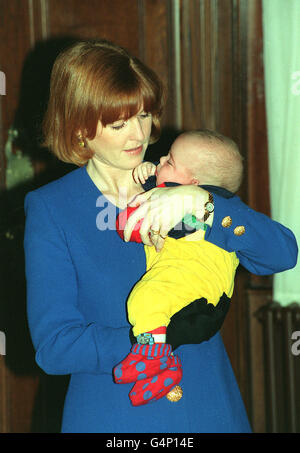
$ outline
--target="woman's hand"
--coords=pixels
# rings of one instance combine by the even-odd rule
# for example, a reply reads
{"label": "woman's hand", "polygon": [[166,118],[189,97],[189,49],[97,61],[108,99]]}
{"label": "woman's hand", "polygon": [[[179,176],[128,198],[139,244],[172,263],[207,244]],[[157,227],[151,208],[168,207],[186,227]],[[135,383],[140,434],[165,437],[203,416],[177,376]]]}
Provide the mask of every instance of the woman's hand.
{"label": "woman's hand", "polygon": [[[161,188],[155,188],[147,192],[137,195],[128,205],[133,207],[139,206],[133,214],[128,219],[124,232],[124,240],[128,241],[135,225],[143,218],[143,221],[140,230],[140,234],[143,244],[150,246],[154,245],[158,253],[163,247],[165,239],[169,231],[182,220],[186,214],[194,214],[200,221],[204,215],[204,206],[208,199],[208,192],[200,187],[193,185],[181,185],[181,186]],[[212,224],[213,214],[211,214],[206,223]]]}

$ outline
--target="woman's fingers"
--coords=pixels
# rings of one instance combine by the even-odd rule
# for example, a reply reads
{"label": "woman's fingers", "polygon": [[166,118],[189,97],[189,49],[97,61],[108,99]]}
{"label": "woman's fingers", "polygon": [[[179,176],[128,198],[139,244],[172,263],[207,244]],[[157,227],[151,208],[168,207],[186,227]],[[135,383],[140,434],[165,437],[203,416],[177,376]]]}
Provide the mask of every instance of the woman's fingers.
{"label": "woman's fingers", "polygon": [[[138,207],[133,214],[129,217],[124,230],[124,240],[128,241],[136,224],[142,219],[142,223],[139,231],[142,242],[147,245],[154,245],[159,251],[163,247],[164,241],[170,229],[181,220],[180,207],[180,203],[173,197],[169,198],[170,188],[155,188],[147,192],[137,195],[129,204],[130,207]],[[158,232],[159,233],[153,235],[153,231]]]}
{"label": "woman's fingers", "polygon": [[204,205],[208,198],[208,192],[203,189],[196,186],[180,186],[169,188],[155,188],[149,191],[136,196],[129,206],[138,206],[134,213],[128,219],[124,232],[124,237],[125,241],[129,240],[135,225],[142,219],[140,234],[143,243],[147,245],[154,245],[157,251],[161,250],[164,244],[165,238],[170,230],[181,221],[186,214],[192,214],[201,219],[204,214]]}
{"label": "woman's fingers", "polygon": [[129,207],[135,207],[139,206],[150,198],[152,198],[151,197],[155,191],[160,190],[162,190],[156,187],[146,192],[144,192],[135,196],[128,204]]}
{"label": "woman's fingers", "polygon": [[155,224],[151,226],[150,233],[150,237],[151,241],[157,252],[161,251],[164,245],[166,237],[167,237],[168,231],[164,231],[164,227],[162,226],[157,225],[157,227]]}
{"label": "woman's fingers", "polygon": [[[158,253],[162,248],[164,244],[164,239],[163,239],[160,231],[161,229],[160,219],[156,217],[157,218],[153,217],[151,221],[151,226],[149,222],[141,233],[141,236],[142,240],[148,236],[152,244],[156,249]],[[149,227],[149,232],[148,230]]]}
{"label": "woman's fingers", "polygon": [[[129,217],[124,230],[124,240],[128,241],[130,238],[135,225],[142,219],[142,222],[139,233],[143,243],[150,246],[157,242],[156,238],[151,239],[152,235],[150,230],[160,231],[162,226],[165,222],[165,218],[169,217],[167,213],[163,213],[161,205],[163,198],[162,196],[165,189],[159,188],[153,188],[153,189],[144,193],[137,195],[129,204],[130,207],[138,207],[133,214]],[[162,243],[159,239],[159,247],[161,247]],[[161,196],[157,196],[158,192]],[[166,206],[166,199],[165,204]]]}

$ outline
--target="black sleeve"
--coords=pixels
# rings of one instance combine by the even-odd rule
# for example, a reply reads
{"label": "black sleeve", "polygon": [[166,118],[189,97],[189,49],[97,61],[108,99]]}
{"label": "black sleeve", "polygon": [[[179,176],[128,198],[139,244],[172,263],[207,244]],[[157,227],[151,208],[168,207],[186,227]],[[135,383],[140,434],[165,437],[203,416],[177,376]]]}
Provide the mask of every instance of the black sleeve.
{"label": "black sleeve", "polygon": [[[166,343],[171,344],[173,350],[184,344],[197,344],[208,340],[218,332],[222,326],[230,306],[230,300],[224,293],[216,307],[212,304],[208,304],[206,298],[197,299],[173,315],[167,328]],[[136,342],[136,340],[130,328],[130,339],[132,344]]]}

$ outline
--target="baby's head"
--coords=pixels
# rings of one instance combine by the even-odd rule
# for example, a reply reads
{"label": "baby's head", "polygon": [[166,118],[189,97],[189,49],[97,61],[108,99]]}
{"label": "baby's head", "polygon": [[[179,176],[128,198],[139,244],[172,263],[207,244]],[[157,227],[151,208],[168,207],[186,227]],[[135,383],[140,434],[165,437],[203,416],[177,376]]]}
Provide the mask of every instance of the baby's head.
{"label": "baby's head", "polygon": [[222,187],[232,192],[236,192],[241,184],[243,169],[243,159],[239,152],[237,145],[230,139],[217,132],[206,130],[200,130],[182,133],[173,143],[167,156],[162,157],[156,171],[157,181],[157,185],[168,181],[182,184],[209,185],[214,185]]}

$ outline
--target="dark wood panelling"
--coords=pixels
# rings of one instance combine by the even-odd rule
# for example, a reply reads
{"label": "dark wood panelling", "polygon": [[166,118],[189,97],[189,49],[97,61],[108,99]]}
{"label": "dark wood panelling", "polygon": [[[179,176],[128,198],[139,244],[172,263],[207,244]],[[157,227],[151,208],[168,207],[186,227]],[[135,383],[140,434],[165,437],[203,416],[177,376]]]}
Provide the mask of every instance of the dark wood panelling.
{"label": "dark wood panelling", "polygon": [[8,371],[5,362],[4,356],[0,356],[0,433],[5,433],[9,432],[9,425],[8,421],[10,393],[9,392],[9,380]]}
{"label": "dark wood panelling", "polygon": [[180,33],[180,24],[176,24],[176,19],[180,19],[179,10],[179,2],[170,0],[153,0],[150,2],[146,0],[141,0],[139,4],[140,42],[140,58],[148,65],[157,72],[165,86],[167,100],[162,118],[162,132],[160,140],[154,145],[149,147],[145,158],[155,162],[158,161],[161,155],[167,154],[172,142],[180,131],[181,125],[181,113],[180,109],[181,95],[179,83],[180,83],[180,56],[177,51],[176,46],[176,41],[179,41],[176,34]]}
{"label": "dark wood panelling", "polygon": [[202,30],[200,27],[200,8],[198,2],[189,2],[181,3],[181,46],[180,50],[181,66],[181,89],[182,93],[181,104],[181,122],[183,130],[200,128],[203,123],[205,116],[203,112],[207,104],[204,93],[211,94],[205,85],[205,80],[202,79],[201,63],[201,59],[205,61],[205,55],[200,52],[199,43],[201,44]]}
{"label": "dark wood panelling", "polygon": [[[4,72],[6,76],[6,95],[1,97],[1,142],[3,146],[7,139],[7,132],[12,124],[18,100],[18,95],[20,87],[20,76],[24,59],[30,47],[30,20],[28,6],[27,2],[21,2],[17,0],[0,0],[0,70]],[[0,166],[0,186],[4,187],[5,177],[4,166]],[[3,161],[3,152],[1,161]]]}
{"label": "dark wood panelling", "polygon": [[[252,208],[270,216],[270,204],[268,158],[268,150],[264,82],[263,49],[262,2],[258,0],[247,2],[248,13],[247,28],[247,42],[245,47],[247,51],[247,101],[245,114],[247,126],[246,135],[247,163],[247,185],[248,203]],[[250,358],[248,366],[249,376],[249,385],[251,392],[250,414],[255,432],[265,432],[268,423],[267,419],[265,379],[264,373],[263,338],[262,326],[257,314],[261,308],[271,300],[272,294],[272,277],[266,277],[250,275],[247,301],[249,313],[249,348]]]}
{"label": "dark wood panelling", "polygon": [[138,1],[134,0],[129,2],[122,0],[104,1],[92,0],[79,2],[78,0],[48,0],[48,30],[49,36],[64,35],[78,36],[84,38],[105,38],[113,41],[127,48],[137,56],[139,52],[139,44]]}
{"label": "dark wood panelling", "polygon": [[268,167],[268,150],[265,100],[264,77],[263,54],[262,10],[262,5],[260,1],[256,0],[249,3],[249,19],[248,27],[249,31],[247,44],[248,54],[248,90],[247,119],[248,127],[247,142],[248,182],[248,200],[250,205],[255,209],[270,216],[269,172]]}
{"label": "dark wood panelling", "polygon": [[[171,3],[167,0],[154,0],[150,2],[142,0],[140,10],[140,22],[144,26],[140,30],[142,35],[141,40],[143,43],[142,52],[139,57],[150,66],[159,76],[167,89],[169,102],[167,104],[163,122],[164,125],[170,124],[170,119],[173,115],[172,110],[174,111],[176,107],[173,102],[172,91],[172,87],[169,82],[173,80],[169,73],[173,71],[173,63],[170,57],[172,50],[172,44],[169,33],[170,29],[169,4]],[[172,104],[173,108],[171,111],[168,107]]]}
{"label": "dark wood panelling", "polygon": [[246,300],[248,308],[249,332],[249,379],[248,387],[250,388],[251,396],[248,409],[251,419],[254,432],[258,433],[262,433],[266,432],[266,401],[264,352],[263,343],[264,337],[263,326],[259,318],[258,314],[261,308],[272,299],[269,289],[258,288],[260,289],[249,289],[247,292],[247,296]]}
{"label": "dark wood panelling", "polygon": [[[1,193],[0,241],[1,257],[0,270],[1,274],[0,279],[0,330],[6,333],[7,355],[2,357],[0,362],[1,390],[1,403],[0,432],[30,432],[31,418],[34,403],[36,388],[35,366],[31,368],[34,359],[33,350],[30,346],[30,342],[26,325],[25,303],[23,290],[23,286],[18,287],[24,276],[19,280],[20,273],[15,271],[19,269],[22,273],[22,234],[21,242],[17,242],[14,236],[14,244],[5,238],[6,231],[2,229],[6,221],[3,217],[3,198]],[[6,73],[6,95],[1,97],[0,131],[1,135],[1,150],[0,183],[2,190],[5,185],[5,163],[4,146],[8,138],[8,130],[12,127],[19,100],[22,70],[24,61],[33,43],[34,38],[33,17],[29,2],[14,0],[9,1],[0,0],[0,69]],[[27,366],[23,367],[27,359]]]}
{"label": "dark wood panelling", "polygon": [[[234,105],[233,101],[233,82],[238,74],[235,70],[233,62],[239,49],[234,43],[233,37],[234,33],[233,27],[236,29],[239,25],[239,15],[233,24],[233,7],[231,1],[225,0],[226,7],[217,10],[216,15],[217,31],[217,49],[215,58],[214,83],[213,89],[216,94],[214,109],[216,116],[216,129],[226,135],[233,136],[233,124],[232,120],[233,112],[236,106],[236,98]],[[237,46],[240,41],[236,41]]]}

